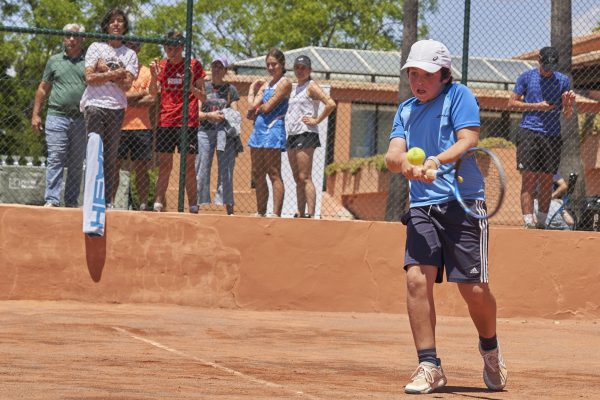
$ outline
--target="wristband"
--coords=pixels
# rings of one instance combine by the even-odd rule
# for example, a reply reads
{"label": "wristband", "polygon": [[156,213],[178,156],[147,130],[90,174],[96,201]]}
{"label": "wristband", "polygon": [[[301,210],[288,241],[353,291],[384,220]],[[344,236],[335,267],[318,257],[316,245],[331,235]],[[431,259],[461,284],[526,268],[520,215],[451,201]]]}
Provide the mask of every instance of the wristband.
{"label": "wristband", "polygon": [[435,156],[430,156],[426,158],[426,161],[433,161],[436,165],[436,169],[439,169],[441,165],[441,163],[437,157]]}

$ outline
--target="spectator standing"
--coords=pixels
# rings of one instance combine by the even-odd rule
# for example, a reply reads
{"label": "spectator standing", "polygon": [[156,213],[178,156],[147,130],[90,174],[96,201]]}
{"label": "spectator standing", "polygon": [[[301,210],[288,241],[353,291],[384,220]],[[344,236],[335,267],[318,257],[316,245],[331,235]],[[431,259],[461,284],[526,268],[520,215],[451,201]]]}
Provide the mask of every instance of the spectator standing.
{"label": "spectator standing", "polygon": [[[262,78],[256,78],[250,85],[249,90],[248,88],[247,103],[248,105],[247,118],[251,119],[254,124],[254,120],[255,112],[252,106],[253,106],[256,95],[259,91],[261,87],[266,83],[266,79]],[[255,185],[256,180],[253,174],[253,172],[251,169],[251,176],[250,189],[256,189],[256,183]],[[252,129],[254,129],[254,125],[252,125]]]}
{"label": "spectator standing", "polygon": [[[86,87],[84,71],[84,55],[82,47],[83,38],[78,36],[64,36],[63,41],[63,52],[50,57],[45,67],[42,79],[36,91],[31,121],[33,130],[40,135],[44,130],[48,154],[46,172],[45,207],[55,207],[60,205],[60,196],[62,187],[64,168],[67,167],[67,178],[65,184],[64,203],[66,207],[77,207],[82,178],[82,172],[86,151],[86,144],[85,121],[83,115],[79,109],[79,104]],[[64,26],[63,30],[73,32],[85,32],[83,25],[71,23]],[[48,110],[44,129],[42,125],[41,112],[42,104],[48,97]]]}
{"label": "spectator standing", "polygon": [[266,180],[267,176],[271,179],[273,194],[273,214],[281,217],[284,195],[284,187],[281,175],[281,152],[285,151],[286,139],[284,118],[288,108],[288,101],[292,87],[290,80],[285,77],[285,55],[279,49],[272,49],[266,55],[266,66],[271,79],[262,86],[256,94],[247,115],[251,119],[255,121],[253,131],[248,142],[251,149],[252,176],[255,180],[257,209],[258,216],[265,216],[269,194]]}
{"label": "spectator standing", "polygon": [[206,97],[205,101],[200,102],[200,127],[198,131],[198,148],[197,171],[199,205],[210,204],[210,184],[211,168],[215,150],[217,154],[218,170],[217,190],[215,197],[215,204],[225,204],[228,216],[234,213],[233,176],[235,161],[239,148],[239,131],[233,132],[231,124],[226,120],[223,110],[228,109],[233,110],[239,114],[238,107],[239,94],[235,86],[223,80],[229,65],[228,60],[224,57],[217,57],[211,63],[211,78],[210,82],[205,83]]}
{"label": "spectator standing", "polygon": [[[557,71],[559,56],[558,51],[552,47],[543,47],[539,54],[539,68],[526,71],[518,77],[508,105],[524,111],[517,138],[517,167],[521,172],[522,181],[521,192],[521,206],[525,228],[544,228],[547,217],[551,199],[553,175],[557,173],[560,164],[562,145],[560,117],[561,111],[567,119],[572,116],[575,97],[570,80],[567,76]],[[539,213],[534,217],[533,194],[539,185]]]}
{"label": "spectator standing", "polygon": [[[156,103],[156,96],[149,91],[151,76],[150,67],[139,65],[139,72],[130,89],[126,94],[128,107],[125,112],[118,153],[117,171],[119,171],[123,160],[131,160],[135,172],[136,186],[140,201],[139,210],[145,211],[147,207],[149,188],[149,171],[153,153],[153,138],[152,125],[149,112],[151,107]],[[141,42],[127,42],[126,46],[139,54],[141,47]],[[117,173],[117,187],[119,177]]]}
{"label": "spectator standing", "polygon": [[[122,40],[111,39],[106,42],[96,42],[91,44],[87,51],[85,59],[85,76],[88,85],[81,100],[81,108],[84,112],[88,134],[92,132],[98,133],[103,141],[104,157],[105,199],[113,200],[117,191],[118,179],[117,158],[122,124],[127,103],[126,93],[130,88],[135,78],[138,74],[138,62],[136,53],[127,47]],[[101,22],[101,29],[104,33],[114,35],[125,35],[129,30],[128,16],[121,9],[111,9],[103,18]],[[112,208],[113,204],[109,202],[106,208]]]}
{"label": "spectator standing", "polygon": [[186,130],[188,144],[186,149],[180,149],[180,142],[183,114],[185,65],[183,53],[184,47],[184,37],[182,33],[177,31],[170,31],[166,38],[179,40],[178,44],[163,46],[168,58],[161,60],[155,60],[150,67],[152,75],[151,92],[160,91],[160,102],[159,121],[157,131],[156,150],[159,154],[159,170],[154,207],[154,211],[162,212],[171,173],[175,148],[179,148],[179,153],[186,152],[185,188],[188,196],[189,212],[198,213],[198,202],[196,177],[194,165],[198,149],[197,131],[199,124],[198,113],[198,100],[205,101],[204,78],[206,74],[201,63],[197,59],[192,59],[190,64],[191,74],[189,96],[188,122]]}
{"label": "spectator standing", "polygon": [[[297,87],[292,89],[287,112],[285,118],[285,127],[287,135],[286,146],[290,165],[296,185],[297,203],[298,212],[295,217],[311,218],[315,215],[316,201],[316,191],[312,179],[313,154],[316,148],[321,146],[318,125],[329,116],[336,106],[334,101],[329,97],[311,77],[312,65],[311,59],[304,54],[296,58],[294,64],[294,72],[297,79]],[[322,101],[325,107],[319,116],[318,112],[319,106]]]}
{"label": "spectator standing", "polygon": [[[434,284],[442,282],[445,268],[447,281],[457,284],[479,336],[479,351],[484,360],[483,379],[490,390],[502,390],[506,385],[507,373],[496,335],[496,302],[488,283],[488,240],[489,236],[487,220],[477,220],[466,215],[456,199],[452,189],[454,176],[446,177],[449,181],[432,178],[426,172],[457,161],[462,154],[478,142],[480,126],[479,107],[474,96],[465,86],[452,83],[450,54],[445,45],[432,39],[414,42],[402,70],[407,70],[410,88],[414,96],[401,104],[394,119],[388,151],[385,158],[388,169],[395,173],[402,173],[410,182],[410,209],[400,220],[407,226],[406,249],[404,263],[407,281],[407,309],[419,364],[404,391],[410,394],[429,393],[444,386],[447,381],[437,354],[435,333],[436,319],[434,299]],[[476,205],[482,214],[486,212],[483,178],[472,158],[461,164],[472,178],[474,191],[467,201]],[[407,149],[420,147],[429,155],[422,166],[412,166],[407,159]]]}

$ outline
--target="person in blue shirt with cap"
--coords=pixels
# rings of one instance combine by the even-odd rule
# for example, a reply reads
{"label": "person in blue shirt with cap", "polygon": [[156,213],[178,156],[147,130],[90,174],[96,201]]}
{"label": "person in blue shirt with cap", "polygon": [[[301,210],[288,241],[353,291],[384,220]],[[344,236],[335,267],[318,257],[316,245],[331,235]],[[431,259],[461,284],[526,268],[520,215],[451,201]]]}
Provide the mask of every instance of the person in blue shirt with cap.
{"label": "person in blue shirt with cap", "polygon": [[[553,47],[543,47],[539,53],[539,68],[526,71],[519,76],[509,100],[508,106],[524,112],[517,136],[517,167],[521,172],[522,181],[521,192],[521,206],[525,228],[539,228],[544,229],[551,200],[553,176],[558,172],[561,156],[562,144],[560,119],[561,113],[568,119],[572,116],[575,97],[570,80],[567,76],[557,71],[559,58],[559,52]],[[536,216],[534,213],[534,193],[539,186],[539,210]]]}

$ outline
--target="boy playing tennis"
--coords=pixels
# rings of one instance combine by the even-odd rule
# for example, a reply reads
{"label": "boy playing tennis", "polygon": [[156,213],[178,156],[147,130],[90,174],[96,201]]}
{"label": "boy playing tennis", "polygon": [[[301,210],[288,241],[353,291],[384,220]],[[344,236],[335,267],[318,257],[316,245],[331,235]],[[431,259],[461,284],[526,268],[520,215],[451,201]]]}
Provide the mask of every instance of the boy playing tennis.
{"label": "boy playing tennis", "polygon": [[[395,117],[385,160],[389,171],[403,174],[410,182],[410,209],[401,219],[407,226],[407,235],[404,265],[407,277],[407,311],[420,364],[405,387],[405,392],[414,394],[429,393],[445,385],[447,381],[436,351],[435,332],[436,318],[433,294],[434,282],[441,283],[444,267],[448,282],[456,282],[479,335],[479,350],[484,360],[483,380],[490,390],[502,390],[506,384],[507,372],[496,338],[496,303],[488,285],[488,225],[486,219],[479,220],[468,216],[456,200],[452,187],[454,176],[446,176],[451,182],[427,177],[427,169],[439,169],[441,165],[455,162],[468,149],[477,145],[480,125],[479,107],[472,93],[463,85],[452,83],[450,53],[444,44],[432,40],[422,40],[413,44],[406,63],[401,69],[407,70],[413,97],[400,105]],[[420,146],[429,156],[422,166],[412,166],[407,159],[407,149]],[[486,213],[483,195],[478,199],[469,201],[477,202],[481,213]],[[483,179],[478,183],[483,193]]]}

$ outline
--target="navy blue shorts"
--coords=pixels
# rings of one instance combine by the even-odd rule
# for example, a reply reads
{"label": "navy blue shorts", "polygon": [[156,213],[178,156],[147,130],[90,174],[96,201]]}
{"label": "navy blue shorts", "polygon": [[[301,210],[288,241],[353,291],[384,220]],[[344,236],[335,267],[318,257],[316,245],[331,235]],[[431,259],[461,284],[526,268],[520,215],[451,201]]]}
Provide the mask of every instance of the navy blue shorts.
{"label": "navy blue shorts", "polygon": [[456,200],[443,204],[410,208],[408,212],[402,217],[402,221],[407,227],[407,235],[404,268],[410,265],[430,265],[438,267],[437,283],[442,283],[445,267],[447,282],[472,283],[488,282],[488,242],[489,236],[487,220],[478,220],[472,217],[468,216]]}

